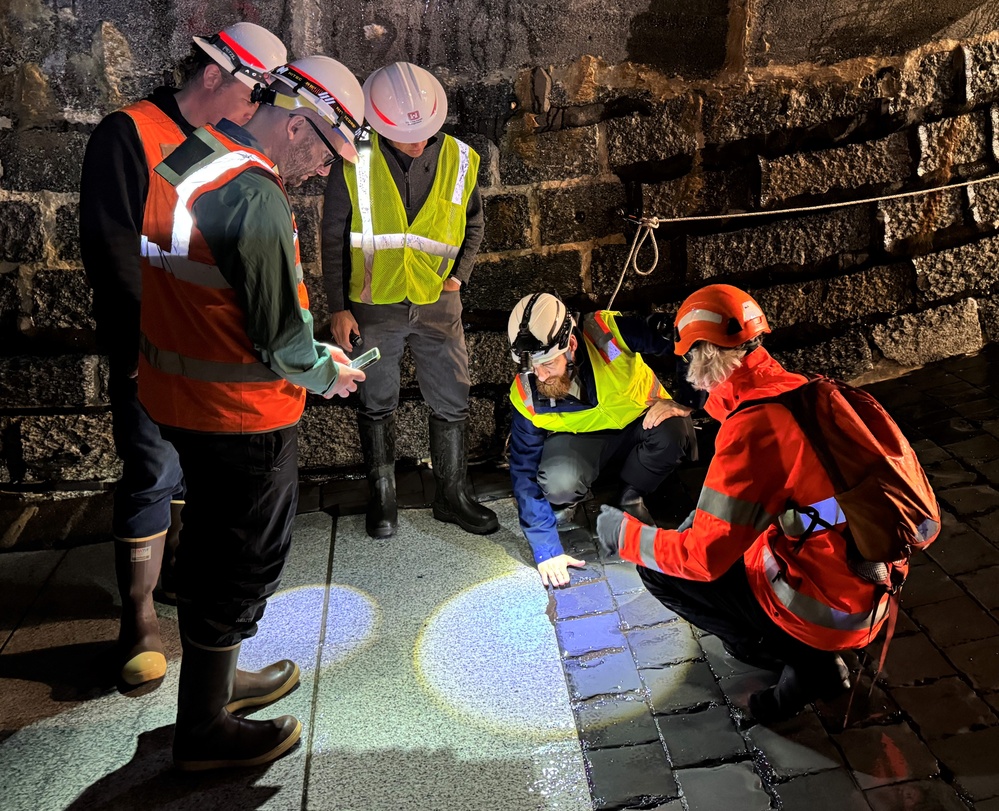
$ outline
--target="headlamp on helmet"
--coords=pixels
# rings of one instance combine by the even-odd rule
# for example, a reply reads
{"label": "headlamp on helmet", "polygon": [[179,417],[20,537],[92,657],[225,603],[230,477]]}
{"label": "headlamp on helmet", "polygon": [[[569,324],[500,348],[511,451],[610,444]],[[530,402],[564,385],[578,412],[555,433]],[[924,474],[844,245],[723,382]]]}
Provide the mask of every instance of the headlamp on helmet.
{"label": "headlamp on helmet", "polygon": [[512,312],[507,332],[511,343],[511,354],[514,361],[519,363],[519,373],[529,373],[536,364],[544,363],[568,351],[570,338],[576,322],[565,305],[557,296],[546,293],[536,293],[521,300]]}

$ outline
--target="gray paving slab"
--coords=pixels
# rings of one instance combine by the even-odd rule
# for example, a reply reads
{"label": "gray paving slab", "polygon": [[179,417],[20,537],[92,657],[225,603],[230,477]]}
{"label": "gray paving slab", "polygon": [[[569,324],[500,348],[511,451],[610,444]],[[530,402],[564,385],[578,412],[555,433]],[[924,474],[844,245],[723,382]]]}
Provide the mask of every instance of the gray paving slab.
{"label": "gray paving slab", "polygon": [[785,780],[802,775],[843,767],[843,758],[815,713],[806,713],[792,721],[771,727],[756,724],[746,733],[749,743],[760,750],[778,779]]}
{"label": "gray paving slab", "polygon": [[593,789],[593,807],[597,809],[622,807],[628,805],[647,807],[678,796],[679,792],[662,746],[657,743],[606,749],[588,750],[585,754]]}
{"label": "gray paving slab", "polygon": [[741,811],[766,811],[771,808],[771,797],[763,788],[761,778],[755,773],[752,763],[735,763],[706,768],[679,769],[674,773],[679,784],[688,811],[714,811],[737,808]]}
{"label": "gray paving slab", "polygon": [[939,780],[918,781],[872,789],[866,792],[867,799],[873,811],[897,811],[902,808],[906,811],[967,811],[968,806],[961,800],[954,788]]}
{"label": "gray paving slab", "polygon": [[629,694],[601,697],[576,703],[573,708],[576,716],[580,740],[586,748],[614,747],[658,741],[659,733],[650,708],[642,696],[637,694]]}
{"label": "gray paving slab", "polygon": [[344,597],[342,610],[331,600],[322,668],[317,691],[306,807],[339,811],[479,808],[486,796],[490,807],[509,809],[590,809],[591,802],[554,628],[546,612],[549,602],[521,536],[512,499],[491,503],[500,518],[501,530],[485,538],[433,520],[429,510],[402,511],[396,536],[377,542],[365,536],[362,515],[337,521],[331,589]]}
{"label": "gray paving slab", "polygon": [[659,716],[655,719],[673,766],[679,768],[727,760],[734,760],[745,755],[747,749],[745,740],[739,732],[728,707],[708,707],[698,712]]}
{"label": "gray paving slab", "polygon": [[993,727],[985,730],[976,731],[930,743],[932,751],[953,774],[957,783],[969,797],[977,803],[986,800],[999,797],[999,759],[996,755],[999,750],[999,728]]}
{"label": "gray paving slab", "polygon": [[[279,761],[261,769],[201,776],[182,775],[173,770],[170,753],[176,707],[177,660],[173,657],[165,679],[156,690],[143,695],[125,696],[112,692],[80,702],[45,701],[44,717],[23,726],[0,744],[0,795],[4,811],[38,811],[71,808],[133,809],[138,808],[174,809],[239,808],[284,809],[301,807],[308,745],[301,746]],[[323,609],[323,595],[332,523],[327,515],[313,514],[296,518],[292,549],[282,586],[269,605],[257,637],[245,643],[239,665],[248,669],[273,661],[272,651],[296,656],[303,671],[303,686],[274,706],[279,713],[295,713],[309,728],[312,684]],[[66,572],[64,580],[82,582],[89,577],[103,585],[103,569],[91,564],[111,558],[108,544],[77,550],[87,559],[74,561],[69,554],[64,565],[78,564]],[[61,622],[62,631],[72,634],[72,628]],[[48,611],[59,612],[57,600]],[[17,645],[22,630],[12,640]],[[58,570],[55,580],[63,579]]]}
{"label": "gray paving slab", "polygon": [[939,774],[939,765],[931,752],[909,725],[902,724],[849,729],[834,738],[843,752],[858,784],[864,789],[916,779],[924,779]]}
{"label": "gray paving slab", "polygon": [[782,802],[782,808],[788,811],[871,811],[863,793],[848,773],[840,770],[833,770],[799,777],[779,786],[776,790]]}

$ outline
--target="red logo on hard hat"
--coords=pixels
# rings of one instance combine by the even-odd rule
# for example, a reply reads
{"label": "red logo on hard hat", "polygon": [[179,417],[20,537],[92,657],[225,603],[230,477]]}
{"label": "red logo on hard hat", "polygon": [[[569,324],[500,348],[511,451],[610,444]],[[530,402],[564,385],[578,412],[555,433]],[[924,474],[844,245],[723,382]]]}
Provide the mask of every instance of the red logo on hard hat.
{"label": "red logo on hard hat", "polygon": [[408,113],[408,117],[409,121],[414,122],[418,122],[422,119],[419,111],[413,111]]}

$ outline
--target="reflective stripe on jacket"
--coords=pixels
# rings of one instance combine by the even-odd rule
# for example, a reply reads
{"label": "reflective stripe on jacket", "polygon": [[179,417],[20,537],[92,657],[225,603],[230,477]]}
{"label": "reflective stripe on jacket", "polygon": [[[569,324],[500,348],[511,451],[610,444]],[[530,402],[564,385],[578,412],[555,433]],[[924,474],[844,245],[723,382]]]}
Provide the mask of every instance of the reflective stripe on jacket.
{"label": "reflective stripe on jacket", "polygon": [[[141,247],[144,289],[141,322],[139,379],[139,399],[155,422],[187,430],[222,433],[250,433],[274,430],[297,423],[304,409],[305,390],[285,380],[262,363],[246,332],[245,317],[233,290],[220,271],[193,216],[193,208],[200,195],[220,188],[248,169],[263,170],[284,190],[273,164],[264,154],[234,141],[211,126],[197,130],[154,173],[146,206]],[[296,234],[295,242],[299,303],[307,309],[308,298],[302,278]]]}
{"label": "reflective stripe on jacket", "polygon": [[351,273],[349,291],[351,300],[372,304],[396,303],[407,300],[415,304],[428,304],[438,300],[445,280],[451,272],[464,240],[467,207],[478,177],[479,155],[467,145],[450,136],[444,135],[433,183],[428,198],[413,221],[409,223],[404,203],[387,164],[376,134],[372,134],[370,147],[361,148],[357,165],[344,161],[343,169],[352,208],[351,231]]}
{"label": "reflective stripe on jacket", "polygon": [[[789,411],[774,403],[738,413],[729,420],[726,416],[742,401],[776,394],[802,385],[804,377],[785,371],[762,347],[747,355],[742,365],[709,396],[707,408],[722,424],[691,528],[681,531],[654,529],[626,516],[621,557],[672,576],[707,581],[720,577],[740,556],[744,558],[749,584],[760,605],[780,628],[804,643],[824,651],[863,647],[873,638],[887,614],[888,598],[875,586],[855,575],[847,565],[847,542],[841,533],[845,521],[835,501],[833,486]],[[810,524],[808,513],[817,513],[834,528],[816,530],[799,544],[796,539]]]}
{"label": "reflective stripe on jacket", "polygon": [[529,373],[518,374],[511,385],[510,399],[514,407],[538,428],[558,432],[579,433],[623,428],[640,416],[655,399],[669,399],[667,392],[639,354],[631,351],[623,341],[615,321],[616,313],[606,310],[582,316],[582,341],[590,361],[596,386],[597,402],[590,408],[568,411],[547,411],[536,408],[536,393]]}

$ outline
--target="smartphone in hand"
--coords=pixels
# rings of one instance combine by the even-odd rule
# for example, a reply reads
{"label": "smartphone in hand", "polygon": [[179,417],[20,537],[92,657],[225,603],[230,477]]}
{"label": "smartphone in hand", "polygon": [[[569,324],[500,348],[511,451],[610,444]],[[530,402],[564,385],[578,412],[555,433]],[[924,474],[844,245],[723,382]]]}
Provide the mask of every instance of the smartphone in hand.
{"label": "smartphone in hand", "polygon": [[379,360],[381,356],[379,348],[375,347],[367,351],[350,361],[349,366],[354,369],[363,369]]}

